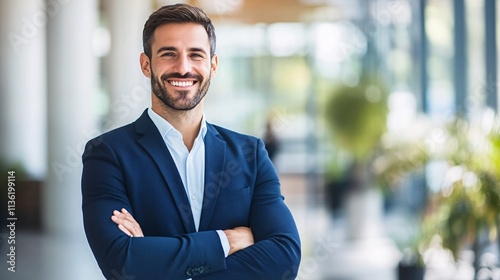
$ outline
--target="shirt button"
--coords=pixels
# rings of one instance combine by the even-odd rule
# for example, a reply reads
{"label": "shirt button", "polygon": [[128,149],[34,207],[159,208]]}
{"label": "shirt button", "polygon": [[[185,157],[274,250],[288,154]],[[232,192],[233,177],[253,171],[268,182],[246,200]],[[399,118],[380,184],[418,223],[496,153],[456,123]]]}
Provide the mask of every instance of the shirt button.
{"label": "shirt button", "polygon": [[196,195],[192,195],[191,198],[192,200],[196,200],[197,198],[197,196]]}

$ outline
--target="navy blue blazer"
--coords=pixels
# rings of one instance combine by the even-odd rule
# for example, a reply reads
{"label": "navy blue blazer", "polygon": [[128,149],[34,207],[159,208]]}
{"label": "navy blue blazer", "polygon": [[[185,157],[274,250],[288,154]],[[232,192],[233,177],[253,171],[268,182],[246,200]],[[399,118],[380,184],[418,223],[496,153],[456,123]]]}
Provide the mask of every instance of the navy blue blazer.
{"label": "navy blue blazer", "polygon": [[[88,142],[83,153],[82,204],[85,233],[98,265],[107,279],[119,277],[132,277],[136,280],[175,279],[199,279],[236,280],[295,279],[301,256],[299,237],[294,220],[281,195],[278,176],[264,148],[263,142],[257,138],[236,133],[208,123],[205,139],[206,152],[204,200],[198,233],[195,228],[189,201],[174,162],[158,130],[145,111],[140,118],[133,123],[106,133]],[[256,244],[225,258],[216,230],[230,229],[239,226],[251,227]],[[132,238],[123,233],[110,218],[113,210],[127,209],[139,223],[146,237]]]}

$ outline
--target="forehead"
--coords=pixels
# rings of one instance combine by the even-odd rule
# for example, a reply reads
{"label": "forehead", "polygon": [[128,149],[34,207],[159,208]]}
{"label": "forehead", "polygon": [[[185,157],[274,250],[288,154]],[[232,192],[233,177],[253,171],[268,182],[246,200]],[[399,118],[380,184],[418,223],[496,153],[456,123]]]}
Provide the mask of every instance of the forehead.
{"label": "forehead", "polygon": [[174,47],[179,49],[190,48],[197,48],[204,49],[208,54],[210,51],[210,45],[208,35],[205,29],[202,25],[195,23],[167,23],[159,26],[155,29],[152,44],[152,49],[153,53],[160,48],[165,47]]}

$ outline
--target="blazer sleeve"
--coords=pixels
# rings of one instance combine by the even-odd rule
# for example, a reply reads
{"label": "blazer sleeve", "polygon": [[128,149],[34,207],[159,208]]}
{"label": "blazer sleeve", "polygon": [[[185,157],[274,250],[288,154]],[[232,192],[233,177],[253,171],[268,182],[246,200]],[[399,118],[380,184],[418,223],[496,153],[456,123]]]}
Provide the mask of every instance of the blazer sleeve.
{"label": "blazer sleeve", "polygon": [[154,237],[132,238],[121,232],[111,219],[112,211],[124,208],[132,212],[131,204],[128,197],[124,181],[123,171],[115,154],[109,145],[102,138],[97,138],[87,143],[83,157],[82,192],[82,204],[84,227],[87,238],[94,255],[106,279],[133,277],[137,280],[144,279],[187,279],[199,274],[214,272],[226,269],[224,254],[217,231],[198,232],[172,237]]}
{"label": "blazer sleeve", "polygon": [[195,278],[193,279],[228,280],[232,279],[247,280],[288,280],[296,278],[300,262],[301,255],[300,238],[292,215],[285,203],[280,191],[280,185],[277,173],[269,158],[261,140],[257,140],[255,152],[257,174],[251,206],[251,213],[248,221],[254,236],[255,244],[227,257],[226,262],[227,269]]}

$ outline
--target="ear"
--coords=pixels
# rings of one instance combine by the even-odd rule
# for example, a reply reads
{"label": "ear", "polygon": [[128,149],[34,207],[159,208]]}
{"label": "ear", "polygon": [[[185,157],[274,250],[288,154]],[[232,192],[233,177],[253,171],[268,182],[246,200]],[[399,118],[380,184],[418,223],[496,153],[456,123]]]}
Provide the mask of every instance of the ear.
{"label": "ear", "polygon": [[145,53],[141,53],[140,57],[140,61],[141,69],[143,73],[146,77],[151,78],[151,63],[149,58]]}
{"label": "ear", "polygon": [[218,58],[217,54],[214,54],[214,55],[211,60],[211,74],[213,78],[216,74],[218,67]]}

